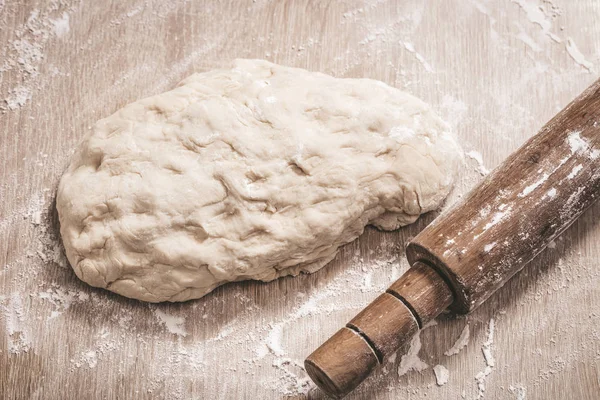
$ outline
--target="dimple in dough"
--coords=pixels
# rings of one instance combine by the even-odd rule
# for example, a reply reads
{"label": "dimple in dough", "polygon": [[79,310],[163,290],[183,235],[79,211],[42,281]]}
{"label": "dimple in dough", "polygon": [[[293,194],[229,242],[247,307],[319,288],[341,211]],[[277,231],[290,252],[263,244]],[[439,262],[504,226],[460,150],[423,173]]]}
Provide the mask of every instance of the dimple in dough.
{"label": "dimple in dough", "polygon": [[227,282],[249,279],[269,281],[279,277],[318,270],[334,258],[340,246],[357,238],[368,224],[390,231],[416,220],[420,214],[437,208],[450,191],[460,152],[445,123],[423,101],[378,81],[363,79],[338,79],[327,75],[256,60],[236,60],[233,68],[193,74],[173,90],[132,103],[109,117],[99,121],[77,149],[59,185],[57,200],[62,235],[68,259],[78,277],[91,285],[105,288],[122,295],[150,302],[181,301],[198,298]]}

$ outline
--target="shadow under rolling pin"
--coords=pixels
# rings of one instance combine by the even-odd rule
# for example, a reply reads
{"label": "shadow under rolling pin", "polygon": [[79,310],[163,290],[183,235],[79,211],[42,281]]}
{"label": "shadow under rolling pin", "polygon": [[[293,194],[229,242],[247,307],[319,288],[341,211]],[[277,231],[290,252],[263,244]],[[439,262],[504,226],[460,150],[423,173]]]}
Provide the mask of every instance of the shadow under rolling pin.
{"label": "shadow under rolling pin", "polygon": [[481,304],[544,249],[553,240],[574,222],[600,195],[600,79],[558,114],[457,204],[437,218],[407,245],[406,252],[411,268],[382,294],[309,356],[305,361],[306,370],[313,381],[330,397],[341,398],[350,392],[425,325],[447,308],[459,313],[468,313]]}

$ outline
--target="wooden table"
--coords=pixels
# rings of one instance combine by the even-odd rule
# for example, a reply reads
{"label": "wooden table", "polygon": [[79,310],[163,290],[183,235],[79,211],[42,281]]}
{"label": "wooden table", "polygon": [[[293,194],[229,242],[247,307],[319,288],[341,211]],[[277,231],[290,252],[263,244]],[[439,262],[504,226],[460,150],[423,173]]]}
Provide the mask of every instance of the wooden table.
{"label": "wooden table", "polygon": [[[476,0],[256,1],[66,0],[61,2],[0,0],[0,271],[0,399],[229,399],[324,398],[308,381],[301,365],[305,356],[356,313],[407,268],[402,245],[435,217],[427,214],[413,225],[387,234],[369,228],[359,240],[343,248],[336,260],[319,272],[265,284],[253,282],[228,285],[199,300],[181,304],[148,305],[89,287],[78,280],[67,265],[60,245],[54,199],[57,183],[74,147],[94,122],[134,100],[169,89],[189,73],[227,66],[235,57],[260,58],[344,77],[371,77],[404,89],[431,103],[454,128],[468,154],[449,204],[473,186],[488,169],[495,166],[592,81],[600,69],[600,2],[593,0]],[[477,311],[465,318],[441,317],[414,341],[408,356],[399,355],[349,397],[350,399],[563,399],[598,399],[600,395],[600,267],[600,207],[599,203],[526,269]],[[468,345],[455,355],[444,356],[465,328],[470,331]],[[449,370],[449,382],[438,387],[432,369],[441,364]],[[493,366],[487,372],[482,348],[493,356]]]}

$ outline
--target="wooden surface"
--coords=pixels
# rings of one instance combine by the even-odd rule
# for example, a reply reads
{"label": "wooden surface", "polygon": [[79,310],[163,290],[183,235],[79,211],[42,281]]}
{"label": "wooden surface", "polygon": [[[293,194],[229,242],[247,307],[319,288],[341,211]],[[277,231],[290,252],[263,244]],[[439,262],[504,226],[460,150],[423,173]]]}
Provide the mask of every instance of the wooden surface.
{"label": "wooden surface", "polygon": [[[67,0],[60,2],[0,0],[0,209],[0,397],[44,399],[86,398],[113,399],[233,399],[324,398],[306,380],[301,360],[381,292],[408,267],[402,250],[405,242],[434,218],[432,214],[397,232],[381,233],[369,228],[359,240],[343,248],[336,260],[318,273],[270,282],[229,284],[200,300],[182,304],[152,306],[89,287],[77,280],[61,255],[53,201],[56,185],[74,147],[95,121],[132,101],[170,88],[190,73],[225,66],[235,57],[261,58],[344,77],[371,77],[404,89],[429,102],[452,125],[467,152],[476,151],[483,155],[483,166],[468,155],[449,205],[482,178],[480,173],[498,164],[595,79],[600,66],[600,3],[595,0],[486,0],[249,1]],[[489,399],[597,399],[600,392],[600,290],[598,286],[600,251],[600,205],[595,205],[551,247],[468,318],[438,317],[436,326],[426,327],[405,358],[399,354],[355,392],[350,399],[484,398]],[[467,346],[452,356],[445,355],[468,324],[470,335]],[[440,364],[449,370],[448,384],[437,386],[432,367]]]}

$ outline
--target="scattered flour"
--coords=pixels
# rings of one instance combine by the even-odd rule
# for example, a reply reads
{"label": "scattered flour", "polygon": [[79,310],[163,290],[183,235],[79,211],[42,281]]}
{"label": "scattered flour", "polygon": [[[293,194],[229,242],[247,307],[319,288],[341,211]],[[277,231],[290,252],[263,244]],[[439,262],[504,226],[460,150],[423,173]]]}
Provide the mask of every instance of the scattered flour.
{"label": "scattered flour", "polygon": [[58,19],[51,20],[54,26],[54,32],[56,36],[60,38],[64,36],[69,33],[70,28],[69,23],[69,14],[65,12],[64,12],[60,18]]}
{"label": "scattered flour", "polygon": [[90,297],[88,293],[81,291],[65,290],[55,283],[53,287],[38,293],[38,297],[47,301],[55,306],[47,320],[53,319],[61,315],[65,311],[69,309],[73,303],[88,301]]}
{"label": "scattered flour", "polygon": [[529,21],[540,26],[544,32],[548,31],[551,27],[551,21],[549,20],[536,2],[524,0],[513,0],[513,2],[517,4],[524,10]]}
{"label": "scattered flour", "polygon": [[9,90],[8,95],[5,99],[6,107],[9,110],[15,110],[25,105],[31,97],[31,89],[27,87],[23,86],[17,86]]}
{"label": "scattered flour", "polygon": [[485,253],[489,253],[496,245],[498,243],[494,242],[492,243],[486,244],[484,247],[484,251]]}
{"label": "scattered flour", "polygon": [[16,354],[29,351],[32,343],[30,338],[29,329],[26,324],[26,316],[22,300],[19,294],[15,292],[10,295],[7,304],[2,306],[6,328],[6,337],[8,344],[8,349],[10,353]]}
{"label": "scattered flour", "polygon": [[536,43],[530,35],[525,32],[522,29],[516,37],[520,40],[526,45],[533,51],[537,53],[541,51],[542,51],[542,47]]}
{"label": "scattered flour", "polygon": [[568,38],[566,44],[566,49],[571,58],[578,64],[587,69],[591,73],[593,72],[594,64],[586,59],[586,58],[581,52],[572,38]]}
{"label": "scattered flour", "polygon": [[433,370],[436,378],[436,382],[438,386],[442,386],[449,382],[449,372],[447,368],[445,366],[441,365],[437,365],[433,367]]}
{"label": "scattered flour", "polygon": [[545,173],[545,175],[544,173],[540,179],[526,187],[525,187],[521,193],[519,193],[518,197],[522,198],[527,196],[530,194],[537,188],[541,185],[549,178],[549,174]]}
{"label": "scattered flour", "polygon": [[446,94],[443,98],[440,107],[441,112],[440,113],[443,117],[452,127],[456,129],[465,117],[468,111],[468,107],[464,101],[455,98],[450,95]]}
{"label": "scattered flour", "polygon": [[494,214],[491,219],[482,229],[481,233],[473,236],[474,241],[482,235],[485,232],[505,219],[512,211],[512,205],[508,207],[504,204],[499,207],[499,211]]}
{"label": "scattered flour", "polygon": [[567,141],[570,147],[572,154],[584,154],[588,159],[594,160],[600,157],[600,150],[592,148],[589,142],[584,138],[580,137],[581,131],[574,131],[568,134]]}
{"label": "scattered flour", "polygon": [[543,33],[549,37],[549,38],[558,43],[563,41],[555,34],[550,31],[552,25],[551,16],[547,16],[544,9],[540,7],[539,3],[537,1],[525,0],[511,0],[520,6],[526,14],[527,19],[532,23],[537,25],[541,28]]}
{"label": "scattered flour", "polygon": [[62,2],[51,2],[45,8],[32,10],[26,22],[14,31],[14,39],[9,42],[9,46],[4,55],[4,60],[0,60],[0,78],[3,73],[10,71],[16,75],[14,82],[20,82],[16,86],[5,88],[4,95],[0,84],[0,103],[0,110],[14,111],[24,106],[32,97],[35,90],[42,86],[40,82],[41,63],[45,56],[44,50],[48,41],[55,37],[63,37],[69,30],[69,6]]}
{"label": "scattered flour", "polygon": [[95,368],[98,362],[98,354],[95,350],[90,350],[82,355],[81,360],[86,364],[87,364],[88,368]]}
{"label": "scattered flour", "polygon": [[470,336],[470,329],[468,324],[466,324],[458,338],[452,347],[444,353],[447,356],[451,356],[459,353],[463,348],[467,346]]}
{"label": "scattered flour", "polygon": [[281,346],[281,341],[283,325],[279,324],[272,327],[271,331],[267,334],[267,340],[266,344],[268,348],[275,356],[280,357],[284,355],[284,351]]}
{"label": "scattered flour", "polygon": [[187,336],[187,333],[185,329],[185,318],[168,314],[159,309],[155,309],[154,312],[155,316],[158,318],[159,322],[165,326],[169,332],[183,337]]}
{"label": "scattered flour", "polygon": [[586,151],[589,149],[589,145],[587,141],[580,136],[581,131],[574,131],[570,132],[567,138],[567,141],[570,147],[572,154],[581,153]]}
{"label": "scattered flour", "polygon": [[486,365],[484,369],[475,376],[475,380],[477,384],[477,391],[478,389],[477,399],[481,399],[484,397],[484,393],[486,389],[486,380],[488,376],[492,373],[495,366],[495,360],[492,353],[492,348],[494,341],[495,321],[492,317],[489,322],[488,331],[488,336],[487,340],[483,343],[482,350],[484,357]]}
{"label": "scattered flour", "polygon": [[574,167],[572,171],[571,171],[567,177],[569,179],[573,179],[583,168],[584,167],[580,164],[578,164],[578,165]]}
{"label": "scattered flour", "polygon": [[410,53],[414,54],[415,58],[419,61],[426,71],[430,73],[434,72],[434,71],[433,67],[429,64],[421,54],[417,52],[413,44],[409,42],[401,42],[403,41],[399,42],[404,45],[405,49],[409,51]]}
{"label": "scattered flour", "polygon": [[480,153],[476,151],[470,151],[466,153],[466,155],[477,162],[478,166],[477,171],[483,176],[487,175],[490,171],[485,167],[481,153]]}
{"label": "scattered flour", "polygon": [[283,374],[279,380],[279,391],[285,396],[296,396],[299,394],[307,394],[311,389],[315,388],[315,385],[305,372],[302,362],[293,360],[289,358],[277,358],[273,361],[272,366],[278,369]]}
{"label": "scattered flour", "polygon": [[[182,344],[181,337],[187,335],[184,318],[167,314],[157,309],[143,307],[146,317],[162,335],[151,336],[137,328],[139,315],[133,313],[131,306],[115,303],[113,298],[101,295],[71,279],[66,282],[41,286],[30,293],[16,291],[21,288],[29,288],[41,278],[64,274],[46,273],[57,267],[67,268],[60,241],[49,233],[47,211],[50,206],[50,199],[41,195],[24,202],[25,208],[0,216],[0,233],[6,236],[24,219],[33,235],[30,246],[19,256],[0,266],[0,274],[4,274],[12,290],[0,293],[0,315],[9,354],[34,353],[43,347],[47,335],[52,335],[62,321],[73,318],[80,302],[90,309],[89,317],[100,332],[90,339],[90,345],[75,346],[70,354],[71,372],[96,368],[100,378],[102,362],[120,376],[123,366],[135,365],[136,354],[122,355],[133,338],[141,353],[166,355],[164,362],[150,364],[145,372],[152,384],[148,392],[158,397],[168,393],[169,398],[184,399],[190,380],[207,377],[216,372],[208,367],[229,351],[240,352],[245,359],[241,364],[231,366],[243,379],[256,380],[267,367],[274,381],[260,381],[265,390],[272,390],[284,396],[302,395],[314,388],[303,370],[299,354],[293,354],[293,344],[285,333],[288,328],[295,332],[324,316],[339,319],[350,317],[367,303],[366,296],[356,299],[356,293],[378,293],[406,269],[406,261],[396,259],[368,262],[354,258],[349,267],[309,295],[298,297],[298,303],[287,315],[266,314],[263,305],[248,304],[244,311],[231,319],[213,339]],[[73,25],[69,15],[71,9],[62,7],[63,2],[50,2],[48,8],[34,11],[8,46],[6,54],[0,52],[0,74],[11,71],[19,79],[9,81],[17,84],[0,87],[0,109],[17,110],[28,104],[41,89],[46,72],[59,71],[43,64],[53,37],[65,41]],[[549,273],[546,282],[542,276],[535,286],[547,286],[541,294],[537,292],[524,296],[523,303],[538,301],[547,292],[560,291],[566,295],[565,288],[597,281],[594,270],[583,267],[574,261],[558,273]],[[220,39],[200,45],[163,74],[164,78],[157,82],[160,91],[171,85],[189,68],[228,39]],[[397,370],[422,370],[430,366],[418,356],[421,345],[420,337],[411,340],[410,355]],[[487,367],[477,379],[478,391],[493,369],[493,319],[488,340],[482,349]],[[457,127],[467,114],[466,103],[445,98],[441,107],[457,111],[455,120],[448,121]],[[540,372],[540,379],[545,382],[577,360],[574,356],[563,361],[559,360]],[[372,43],[395,42],[406,36],[394,37],[397,25],[391,25],[375,35]],[[123,12],[123,20],[145,16],[148,2],[142,1]],[[457,341],[445,355],[456,354],[469,343],[469,328],[467,324]],[[492,32],[499,28],[491,10],[492,2],[477,1],[477,9],[486,13]],[[534,10],[528,19],[544,30],[552,28],[548,11],[542,16]],[[373,9],[371,4],[343,14],[347,24]],[[566,49],[573,58],[594,67],[579,51],[573,42],[566,41]],[[507,389],[518,400],[526,400],[526,388],[515,383]],[[405,47],[423,66],[428,73],[434,70],[410,43],[411,51]],[[225,396],[227,387],[219,389],[218,384],[205,379],[207,387]],[[419,9],[410,19],[411,29],[418,25],[423,11]],[[357,65],[342,59],[338,72],[342,73]],[[141,67],[132,72],[133,76],[155,69],[156,64]],[[532,1],[517,1],[524,10],[534,5]],[[569,334],[569,322],[561,321],[564,337]],[[572,179],[584,168],[579,165],[568,175]],[[490,172],[477,159],[482,176]],[[112,315],[106,311],[116,304],[120,311]],[[213,315],[209,315],[197,322],[210,324]],[[126,76],[114,85],[121,87],[130,77]],[[197,315],[207,316],[200,304]],[[254,348],[256,343],[261,343],[261,355]],[[588,346],[597,343],[597,335],[593,341],[584,341]],[[173,376],[175,368],[184,376]],[[371,51],[370,46],[363,46],[363,52]],[[551,69],[544,72],[560,77]],[[532,334],[544,328],[537,325]],[[382,268],[378,273],[371,273],[374,268]],[[598,318],[591,310],[589,318]],[[4,6],[4,1],[0,0],[0,11]],[[115,97],[112,92],[101,95]],[[406,390],[420,390],[413,386]],[[578,275],[587,278],[578,281]]]}
{"label": "scattered flour", "polygon": [[419,358],[418,354],[422,346],[419,333],[415,334],[410,343],[409,351],[401,357],[400,364],[398,368],[398,375],[402,376],[411,371],[415,371],[419,372],[426,369],[430,366],[420,358]]}
{"label": "scattered flour", "polygon": [[112,336],[114,335],[109,329],[104,327],[98,333],[95,337],[96,340],[94,345],[90,348],[84,350],[77,356],[71,359],[70,358],[71,368],[71,372],[78,368],[84,367],[90,369],[95,368],[102,359],[111,353],[120,349],[119,341]]}
{"label": "scattered flour", "polygon": [[555,188],[550,188],[552,189],[548,190],[545,196],[546,197],[552,198],[556,197],[557,193],[557,189]]}
{"label": "scattered flour", "polygon": [[527,396],[527,394],[526,396],[527,391],[525,387],[519,384],[515,385],[510,385],[508,389],[510,393],[514,394],[516,395],[515,400],[526,400]]}

